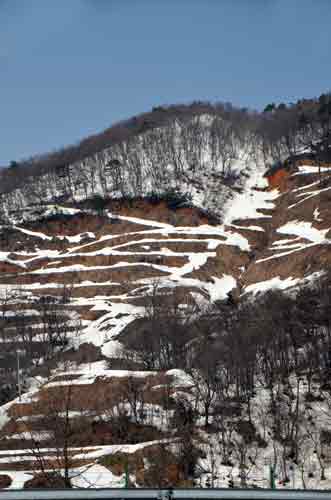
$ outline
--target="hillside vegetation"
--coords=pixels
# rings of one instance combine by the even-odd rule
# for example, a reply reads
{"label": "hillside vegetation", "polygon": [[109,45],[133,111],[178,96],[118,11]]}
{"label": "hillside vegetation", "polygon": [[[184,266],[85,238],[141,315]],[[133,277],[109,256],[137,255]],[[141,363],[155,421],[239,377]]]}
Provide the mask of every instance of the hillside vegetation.
{"label": "hillside vegetation", "polygon": [[326,94],[315,100],[303,100],[290,106],[269,106],[260,114],[222,104],[197,103],[187,106],[160,107],[111,128],[62,151],[13,164],[1,173],[0,282],[0,331],[1,349],[0,466],[4,487],[97,487],[122,485],[126,477],[135,486],[267,487],[272,466],[278,487],[331,488],[331,274],[331,219],[330,96]]}

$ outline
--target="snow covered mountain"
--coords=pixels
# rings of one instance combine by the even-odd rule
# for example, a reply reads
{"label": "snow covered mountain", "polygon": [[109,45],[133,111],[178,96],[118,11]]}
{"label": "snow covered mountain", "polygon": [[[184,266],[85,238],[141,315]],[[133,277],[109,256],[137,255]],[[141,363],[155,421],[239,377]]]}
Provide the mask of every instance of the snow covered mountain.
{"label": "snow covered mountain", "polygon": [[[268,173],[255,137],[248,131],[239,135],[228,134],[224,146],[220,120],[208,115],[201,115],[189,121],[157,128],[101,151],[77,163],[65,165],[37,177],[28,177],[22,185],[1,195],[2,223],[0,235],[1,336],[6,367],[2,377],[10,397],[17,360],[21,360],[20,381],[25,393],[1,407],[0,465],[4,475],[12,477],[11,487],[19,487],[40,470],[73,471],[72,483],[83,487],[91,483],[101,486],[121,484],[125,473],[125,460],[129,460],[131,481],[138,485],[155,485],[158,477],[157,462],[162,463],[169,484],[184,484],[189,476],[192,481],[227,486],[232,477],[241,482],[264,486],[268,484],[268,465],[277,451],[262,443],[256,460],[247,446],[247,456],[239,457],[239,444],[228,463],[211,452],[219,434],[202,428],[204,409],[198,405],[196,375],[183,363],[168,369],[150,369],[146,359],[142,362],[135,340],[142,332],[142,320],[148,316],[154,332],[158,327],[155,318],[156,302],[166,303],[169,297],[176,296],[176,310],[190,311],[190,320],[213,304],[254,299],[269,290],[297,290],[316,281],[329,269],[331,258],[331,166],[297,158],[293,160],[290,169],[282,165]],[[196,401],[197,427],[201,426],[199,472],[187,474],[179,466],[174,449],[181,438],[177,432],[185,419],[176,405],[184,399]],[[313,473],[319,463],[317,459],[302,472],[298,464],[292,476],[297,487],[301,472],[311,486],[330,487],[330,481],[320,482]],[[259,404],[267,399],[267,390],[261,388],[259,399],[253,395],[251,412],[259,414]],[[70,429],[70,460],[64,464],[63,436]],[[114,422],[129,421],[122,443]],[[77,430],[87,425],[94,425],[86,440]],[[194,338],[189,338],[185,350],[194,350]],[[164,402],[167,390],[173,405]],[[180,453],[189,453],[181,444]]]}

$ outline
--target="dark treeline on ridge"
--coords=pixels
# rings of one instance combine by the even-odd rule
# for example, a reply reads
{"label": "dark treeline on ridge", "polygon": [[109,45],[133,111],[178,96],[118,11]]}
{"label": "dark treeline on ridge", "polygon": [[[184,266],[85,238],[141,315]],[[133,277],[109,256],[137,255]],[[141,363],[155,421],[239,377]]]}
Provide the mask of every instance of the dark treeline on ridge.
{"label": "dark treeline on ridge", "polygon": [[248,132],[255,136],[264,155],[268,154],[274,161],[282,159],[285,144],[287,155],[295,154],[298,147],[298,135],[302,140],[301,146],[310,145],[317,137],[324,138],[329,135],[331,119],[331,104],[330,93],[322,94],[318,99],[301,99],[297,103],[288,105],[283,104],[268,104],[262,113],[243,108],[236,107],[229,103],[214,103],[198,101],[188,104],[181,104],[155,107],[150,111],[133,117],[115,124],[102,132],[90,136],[76,144],[49,153],[18,161],[12,161],[9,167],[0,172],[1,192],[8,192],[22,185],[27,177],[33,177],[40,176],[57,169],[61,169],[90,157],[103,150],[120,143],[126,142],[135,137],[161,127],[165,127],[173,122],[186,123],[194,117],[208,115],[230,124],[238,135]]}

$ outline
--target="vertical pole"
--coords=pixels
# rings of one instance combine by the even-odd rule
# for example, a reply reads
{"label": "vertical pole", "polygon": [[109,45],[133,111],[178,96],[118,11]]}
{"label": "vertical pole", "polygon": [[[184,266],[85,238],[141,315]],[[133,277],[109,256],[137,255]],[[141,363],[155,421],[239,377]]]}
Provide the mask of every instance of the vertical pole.
{"label": "vertical pole", "polygon": [[17,382],[19,398],[19,401],[21,401],[21,388],[20,371],[20,357],[19,359],[20,351],[18,350],[16,351],[17,357]]}
{"label": "vertical pole", "polygon": [[274,466],[272,465],[270,465],[270,488],[272,489],[276,489],[275,486],[275,473]]}
{"label": "vertical pole", "polygon": [[125,465],[125,489],[128,489],[129,487],[129,469],[128,458]]}

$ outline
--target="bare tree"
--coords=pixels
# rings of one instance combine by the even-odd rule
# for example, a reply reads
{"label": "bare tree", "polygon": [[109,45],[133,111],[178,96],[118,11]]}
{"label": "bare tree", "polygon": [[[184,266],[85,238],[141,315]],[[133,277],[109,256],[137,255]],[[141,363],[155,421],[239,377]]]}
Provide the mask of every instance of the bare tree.
{"label": "bare tree", "polygon": [[133,421],[137,424],[144,419],[144,408],[145,404],[144,397],[144,384],[141,379],[134,378],[133,376],[130,376],[126,379],[125,379],[122,385],[124,398],[126,399],[130,407],[132,418],[133,416]]}
{"label": "bare tree", "polygon": [[174,368],[185,368],[189,362],[187,345],[194,336],[194,316],[196,309],[196,304],[187,295],[176,289],[171,292],[163,291],[159,283],[155,283],[151,288],[150,292],[145,298],[145,305],[144,312],[138,320],[137,325],[137,330],[134,338],[130,340],[130,348],[137,352],[139,358],[146,369],[151,370],[157,369],[166,370]]}
{"label": "bare tree", "polygon": [[[42,388],[39,393],[39,399],[33,403],[33,413],[29,419],[23,417],[19,408],[14,412],[12,425],[17,427],[18,432],[22,433],[22,447],[29,449],[34,461],[32,465],[35,471],[44,475],[46,481],[52,474],[62,479],[64,488],[71,488],[73,479],[83,475],[92,464],[87,457],[85,448],[80,445],[82,433],[86,441],[92,432],[92,417],[95,413],[88,409],[89,405],[84,398],[79,397],[79,389],[69,382],[55,388]],[[38,415],[37,421],[33,415]]]}
{"label": "bare tree", "polygon": [[220,162],[223,176],[226,176],[230,174],[233,163],[238,157],[237,149],[238,149],[235,131],[231,123],[219,117],[215,117],[211,125],[210,138],[211,155],[214,169]]}

